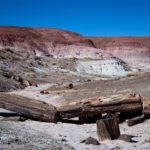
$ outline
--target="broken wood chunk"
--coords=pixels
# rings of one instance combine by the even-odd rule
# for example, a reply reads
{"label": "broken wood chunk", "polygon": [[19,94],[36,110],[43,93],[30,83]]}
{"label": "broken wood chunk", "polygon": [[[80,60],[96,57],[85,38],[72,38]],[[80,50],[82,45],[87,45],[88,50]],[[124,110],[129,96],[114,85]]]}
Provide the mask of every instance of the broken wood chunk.
{"label": "broken wood chunk", "polygon": [[128,127],[129,126],[131,126],[144,122],[145,118],[143,114],[142,116],[140,116],[127,120]]}
{"label": "broken wood chunk", "polygon": [[97,134],[100,141],[107,140],[107,139],[112,140],[117,139],[120,135],[120,133],[119,122],[117,118],[109,118],[105,119],[97,120],[96,124],[97,126]]}
{"label": "broken wood chunk", "polygon": [[39,92],[42,94],[49,94],[49,92],[47,90],[43,90]]}
{"label": "broken wood chunk", "polygon": [[150,105],[148,105],[144,107],[143,113],[145,117],[146,118],[150,119]]}
{"label": "broken wood chunk", "polygon": [[121,140],[126,142],[137,143],[137,141],[131,139],[135,137],[135,136],[124,134],[123,134],[119,136],[118,140]]}

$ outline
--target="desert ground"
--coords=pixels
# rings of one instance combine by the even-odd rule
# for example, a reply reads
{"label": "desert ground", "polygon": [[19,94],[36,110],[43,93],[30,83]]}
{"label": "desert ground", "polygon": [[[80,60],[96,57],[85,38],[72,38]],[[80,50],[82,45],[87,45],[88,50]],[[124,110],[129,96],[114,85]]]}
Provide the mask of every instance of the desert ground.
{"label": "desert ground", "polygon": [[[116,96],[124,96],[130,94],[140,94],[145,105],[150,105],[150,64],[149,60],[150,54],[149,37],[117,37],[113,38],[95,37],[84,37],[76,33],[57,29],[51,29],[15,27],[0,27],[0,96],[5,93],[9,96],[14,95],[39,101],[58,108],[66,106],[70,103],[75,103],[95,97],[108,98],[112,98]],[[67,119],[60,119],[57,123],[37,121],[21,114],[21,113],[14,110],[16,106],[12,106],[14,111],[10,111],[9,107],[5,108],[4,104],[0,99],[0,149],[37,150],[47,149],[54,150],[120,150],[126,150],[131,149],[146,150],[150,149],[150,120],[146,118],[143,122],[130,127],[127,123],[127,119],[119,123],[121,136],[134,136],[130,139],[121,137],[117,139],[100,141],[97,134],[96,122],[80,122],[78,117]],[[97,141],[97,145],[83,143],[82,141],[92,136]]]}

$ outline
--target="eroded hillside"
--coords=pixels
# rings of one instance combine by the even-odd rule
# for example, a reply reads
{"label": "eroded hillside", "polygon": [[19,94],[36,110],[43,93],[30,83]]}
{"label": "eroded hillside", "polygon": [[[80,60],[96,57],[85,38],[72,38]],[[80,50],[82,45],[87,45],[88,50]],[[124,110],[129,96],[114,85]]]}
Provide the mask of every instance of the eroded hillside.
{"label": "eroded hillside", "polygon": [[88,37],[88,39],[91,39],[96,47],[102,49],[106,50],[106,51],[111,53],[115,56],[120,58],[126,62],[132,65],[141,66],[141,68],[146,67],[144,68],[149,68],[150,60],[150,37]]}

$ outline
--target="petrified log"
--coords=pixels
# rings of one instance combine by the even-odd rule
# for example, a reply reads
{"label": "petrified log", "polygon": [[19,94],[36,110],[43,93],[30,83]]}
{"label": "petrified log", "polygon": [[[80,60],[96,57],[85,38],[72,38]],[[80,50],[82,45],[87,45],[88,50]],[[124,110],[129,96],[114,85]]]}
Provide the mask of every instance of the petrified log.
{"label": "petrified log", "polygon": [[144,122],[145,118],[143,114],[142,116],[140,116],[127,120],[128,127],[129,126],[131,126]]}
{"label": "petrified log", "polygon": [[58,116],[59,116],[57,111],[56,110],[54,106],[47,104],[47,103],[32,99],[24,97],[8,94],[4,94],[0,93],[0,107],[5,109],[13,111],[20,114],[25,117],[32,119],[39,120],[37,121],[53,122],[57,122],[58,120]]}
{"label": "petrified log", "polygon": [[130,95],[123,97],[119,97],[121,96],[116,97],[104,98],[96,97],[88,99],[79,101],[81,102],[74,102],[67,104],[69,105],[62,106],[57,109],[59,111],[62,118],[70,118],[82,116],[94,115],[98,114],[107,113],[126,112],[136,112],[140,111],[141,112],[143,107],[143,103],[140,95],[135,95],[130,94]]}
{"label": "petrified log", "polygon": [[96,125],[97,123],[97,134],[100,141],[106,140],[107,139],[111,140],[116,139],[120,136],[119,121],[119,119],[115,117],[110,118],[97,120]]}

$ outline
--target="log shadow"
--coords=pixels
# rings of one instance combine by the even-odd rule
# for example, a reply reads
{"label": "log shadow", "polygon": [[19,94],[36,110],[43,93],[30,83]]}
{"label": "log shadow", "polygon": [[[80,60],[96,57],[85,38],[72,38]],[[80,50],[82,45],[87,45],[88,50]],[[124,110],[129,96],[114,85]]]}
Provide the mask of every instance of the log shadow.
{"label": "log shadow", "polygon": [[19,117],[20,115],[16,113],[12,113],[4,112],[0,112],[0,116],[5,117]]}

